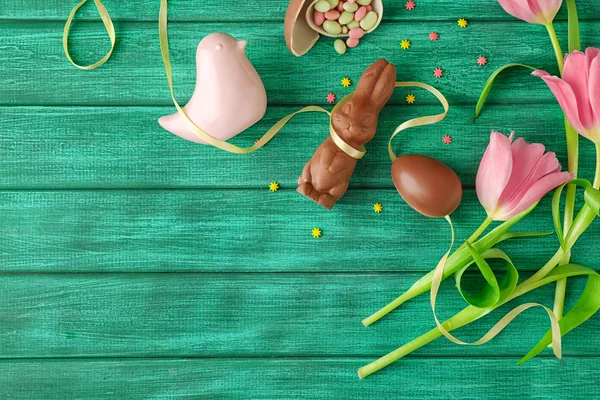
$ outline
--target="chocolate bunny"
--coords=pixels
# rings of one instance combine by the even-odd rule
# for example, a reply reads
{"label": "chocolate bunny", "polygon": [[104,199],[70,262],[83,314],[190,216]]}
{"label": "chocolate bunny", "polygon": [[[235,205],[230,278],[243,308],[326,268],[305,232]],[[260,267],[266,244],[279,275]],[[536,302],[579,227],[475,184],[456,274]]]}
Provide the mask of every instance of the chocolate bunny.
{"label": "chocolate bunny", "polygon": [[[396,76],[396,67],[385,60],[380,59],[369,67],[363,74],[351,99],[332,115],[332,125],[335,131],[342,140],[356,150],[373,139],[376,132],[379,114],[391,96],[395,88]],[[346,153],[338,147],[330,136],[319,147],[304,168],[297,191],[312,200],[324,207],[331,210],[336,202],[344,195],[348,187],[349,181],[354,171],[357,160]]]}

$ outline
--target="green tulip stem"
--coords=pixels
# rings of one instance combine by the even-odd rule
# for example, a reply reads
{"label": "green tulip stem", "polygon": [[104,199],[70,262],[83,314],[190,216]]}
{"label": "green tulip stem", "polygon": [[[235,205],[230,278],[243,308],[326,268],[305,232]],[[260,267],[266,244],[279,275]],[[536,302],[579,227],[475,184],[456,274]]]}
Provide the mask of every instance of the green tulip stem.
{"label": "green tulip stem", "polygon": [[554,26],[552,22],[549,22],[546,26],[548,33],[552,43],[558,64],[560,74],[562,75],[564,64],[564,57]]}
{"label": "green tulip stem", "polygon": [[483,222],[480,226],[457,250],[461,250],[467,247],[467,243],[473,244],[485,231],[493,221],[493,219],[492,218],[488,216]]}
{"label": "green tulip stem", "polygon": [[596,167],[595,176],[594,180],[593,185],[594,188],[600,190],[600,142],[596,142],[598,143],[595,143],[596,151]]}

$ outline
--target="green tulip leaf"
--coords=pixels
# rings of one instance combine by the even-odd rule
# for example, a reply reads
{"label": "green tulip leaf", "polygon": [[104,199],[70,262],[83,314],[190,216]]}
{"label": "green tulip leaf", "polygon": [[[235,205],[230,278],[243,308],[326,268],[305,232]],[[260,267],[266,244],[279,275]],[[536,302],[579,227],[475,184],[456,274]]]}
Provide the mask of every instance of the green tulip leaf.
{"label": "green tulip leaf", "polygon": [[585,189],[584,196],[585,201],[586,205],[592,209],[596,214],[600,216],[600,191],[590,186]]}
{"label": "green tulip leaf", "polygon": [[473,118],[473,123],[478,118],[485,104],[487,98],[493,85],[495,80],[498,76],[502,72],[507,69],[515,67],[520,67],[527,68],[533,70],[538,69],[524,64],[514,63],[509,63],[499,68],[492,73],[486,82],[484,86],[481,94],[476,106],[475,116]]}
{"label": "green tulip leaf", "polygon": [[[563,336],[583,323],[593,316],[600,308],[600,275],[591,269],[582,266],[571,264],[558,267],[546,277],[539,281],[535,282],[530,290],[552,282],[574,276],[589,275],[587,283],[583,293],[577,302],[573,307],[559,322],[561,332],[561,336]],[[519,365],[531,359],[540,353],[552,343],[552,332],[550,329],[537,344],[518,363]]]}
{"label": "green tulip leaf", "polygon": [[580,30],[577,10],[575,0],[566,0],[568,11],[568,33],[569,53],[581,49],[580,34]]}
{"label": "green tulip leaf", "polygon": [[517,238],[525,238],[538,237],[549,236],[555,233],[556,232],[551,231],[549,232],[509,232],[505,234],[499,239],[498,243],[503,241],[512,239]]}
{"label": "green tulip leaf", "polygon": [[[503,301],[513,292],[518,282],[519,275],[517,270],[511,260],[505,253],[498,249],[490,249],[481,254],[471,246],[467,241],[467,246],[474,260],[455,273],[456,286],[464,300],[470,305],[479,308],[485,308],[490,307]],[[465,271],[475,263],[487,283],[477,294],[470,294],[465,291],[462,284],[462,278]],[[501,259],[505,261],[507,266],[507,273],[499,285],[497,278],[485,259]]]}
{"label": "green tulip leaf", "polygon": [[586,190],[591,187],[591,183],[584,179],[574,179],[557,188],[553,194],[552,203],[552,211],[554,227],[558,237],[561,247],[563,251],[567,252],[564,233],[562,227],[561,220],[560,203],[563,190],[565,186],[570,185],[575,185],[580,187]]}

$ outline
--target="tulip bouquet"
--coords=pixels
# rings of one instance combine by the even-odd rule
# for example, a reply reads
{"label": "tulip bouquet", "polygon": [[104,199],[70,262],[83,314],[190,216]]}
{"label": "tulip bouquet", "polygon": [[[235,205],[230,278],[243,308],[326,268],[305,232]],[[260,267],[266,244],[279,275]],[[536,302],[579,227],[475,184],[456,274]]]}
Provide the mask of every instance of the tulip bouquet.
{"label": "tulip bouquet", "polygon": [[[496,77],[506,69],[517,66],[534,69],[533,75],[544,80],[554,94],[565,114],[565,125],[568,156],[568,171],[563,172],[555,154],[546,150],[543,144],[536,143],[530,144],[521,138],[514,139],[514,134],[491,133],[490,142],[480,164],[476,180],[477,197],[487,213],[487,217],[476,231],[453,253],[448,252],[433,271],[422,277],[396,299],[363,321],[365,327],[372,324],[406,302],[424,293],[429,292],[436,327],[379,359],[359,369],[359,377],[364,378],[442,336],[460,345],[481,345],[492,339],[522,312],[533,307],[541,307],[548,313],[551,327],[542,338],[518,363],[525,362],[540,353],[547,347],[551,347],[557,357],[561,357],[561,337],[587,320],[600,308],[600,275],[592,269],[570,262],[571,249],[600,213],[600,49],[588,48],[585,53],[580,52],[580,33],[575,0],[566,0],[569,13],[569,41],[570,53],[564,57],[553,25],[553,21],[564,0],[498,0],[499,4],[510,14],[529,23],[543,25],[547,28],[557,59],[560,76],[552,76],[546,72],[521,64],[509,64],[500,68],[492,74],[486,83],[476,108],[475,120],[481,112]],[[536,232],[515,233],[510,230],[531,212],[542,198],[553,189],[552,213],[559,246],[555,254],[532,276],[520,283],[518,270],[508,256],[495,246],[504,240],[521,237],[544,235]],[[556,285],[554,310],[535,302],[520,305],[507,314],[478,341],[466,344],[449,333],[489,314],[501,306],[540,287],[551,283]],[[457,289],[467,303],[464,309],[444,322],[440,322],[435,314],[436,297],[441,281],[454,275]],[[596,173],[593,183],[577,177],[579,150],[578,134],[592,141],[596,147]],[[587,284],[580,298],[568,312],[564,314],[564,302],[567,277],[585,276]],[[485,280],[485,286],[476,295],[462,289],[463,273],[472,266],[476,266]],[[487,262],[494,259],[506,264],[506,275],[500,282]],[[575,203],[578,188],[583,189],[584,204],[576,216]],[[563,214],[560,209],[561,197],[566,186],[566,197]],[[494,221],[501,222],[484,235]]]}

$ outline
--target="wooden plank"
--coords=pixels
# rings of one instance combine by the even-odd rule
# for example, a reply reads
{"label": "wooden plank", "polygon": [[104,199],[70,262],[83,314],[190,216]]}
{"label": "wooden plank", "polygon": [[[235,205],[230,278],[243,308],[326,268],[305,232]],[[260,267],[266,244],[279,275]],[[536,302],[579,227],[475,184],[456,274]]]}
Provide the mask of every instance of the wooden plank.
{"label": "wooden plank", "polygon": [[[266,148],[248,156],[234,155],[185,141],[163,130],[156,122],[157,118],[174,110],[168,107],[2,107],[0,113],[0,170],[11,172],[0,175],[0,189],[158,188],[265,188],[271,180],[277,180],[284,188],[295,188],[297,179],[306,163],[327,134],[327,117],[320,113],[297,116]],[[400,154],[421,153],[437,158],[455,168],[466,187],[473,187],[479,161],[489,141],[489,132],[494,129],[507,133],[514,129],[529,141],[543,142],[566,166],[566,149],[560,109],[557,105],[491,105],[474,125],[471,121],[474,106],[455,106],[443,123],[434,126],[410,130],[396,138],[395,147]],[[389,106],[381,113],[379,133],[369,145],[366,157],[360,161],[350,184],[352,188],[394,188],[389,174],[390,162],[387,152],[387,140],[397,125],[410,118],[439,112],[440,106]],[[297,107],[271,107],[265,118],[232,142],[248,147],[281,117],[295,111]],[[582,141],[580,177],[592,179],[594,172],[594,146],[588,141]],[[450,134],[454,140],[449,147],[440,140],[444,134]],[[419,98],[425,94],[415,91]]]}
{"label": "wooden plank", "polygon": [[0,368],[6,372],[0,375],[3,391],[10,399],[43,400],[72,398],[96,400],[123,397],[130,399],[166,398],[237,399],[257,398],[278,400],[283,399],[427,399],[450,398],[481,400],[504,398],[549,399],[561,398],[576,399],[592,399],[600,396],[596,366],[598,358],[566,359],[560,362],[549,359],[540,359],[519,367],[515,366],[516,359],[481,359],[461,358],[439,359],[410,359],[361,381],[356,377],[356,370],[369,359],[239,359],[105,360],[73,361],[41,360],[5,361]]}
{"label": "wooden plank", "polygon": [[[472,23],[468,29],[459,29],[455,22],[434,25],[420,21],[410,24],[395,22],[383,25],[357,48],[352,50],[352,64],[346,57],[335,55],[331,40],[323,40],[307,55],[299,59],[287,52],[280,23],[254,24],[251,29],[240,23],[174,23],[170,25],[171,52],[178,98],[184,103],[194,90],[196,72],[195,53],[199,40],[213,31],[226,31],[238,38],[249,40],[248,55],[264,81],[271,104],[325,104],[326,93],[334,91],[339,97],[353,90],[340,87],[340,78],[347,76],[356,81],[367,66],[378,57],[385,57],[399,66],[398,79],[423,81],[437,86],[448,98],[451,104],[475,103],[486,79],[495,68],[510,62],[524,62],[556,73],[555,61],[550,42],[540,27],[509,21],[500,23]],[[93,71],[76,70],[65,58],[61,44],[62,22],[6,22],[0,32],[0,70],[0,87],[4,88],[0,104],[57,105],[171,105],[158,44],[156,23],[123,22],[118,25],[118,47],[110,61],[101,68]],[[554,102],[553,96],[541,80],[530,76],[527,70],[512,71],[501,78],[491,96],[491,101],[517,103]],[[101,23],[84,21],[75,27],[72,40],[72,51],[76,60],[83,63],[97,59],[106,52],[108,44]],[[583,22],[583,46],[595,43],[600,22]],[[402,38],[409,38],[413,45],[409,51],[401,50],[398,43]],[[427,37],[432,29],[438,30],[443,40],[432,42]],[[476,59],[482,54],[490,57],[487,67],[477,66]],[[561,38],[566,39],[567,23],[557,23],[557,30]],[[432,72],[438,66],[445,70],[443,79],[435,79]],[[395,97],[394,103],[404,104],[404,98]]]}
{"label": "wooden plank", "polygon": [[[190,2],[180,1],[176,2],[170,1],[169,12],[170,20],[177,21],[283,21],[289,0],[269,0],[268,6],[257,0],[247,2],[215,0],[210,2],[204,2],[200,5]],[[497,4],[492,4],[487,0],[470,0],[466,2],[458,2],[451,0],[419,0],[414,11],[407,11],[404,6],[404,2],[385,3],[385,21],[454,21],[461,17],[477,20],[515,20]],[[0,20],[66,20],[70,10],[77,2],[66,2],[62,0],[13,0],[2,6]],[[117,0],[103,0],[104,4],[115,21],[131,20],[140,21],[156,21],[160,2],[156,0],[140,0],[133,2],[121,2]],[[598,19],[598,9],[593,0],[578,0],[577,5],[581,19]],[[82,8],[77,18],[83,20],[100,20],[92,1],[91,3]],[[556,19],[563,20],[567,18],[566,7],[563,7]]]}
{"label": "wooden plank", "polygon": [[[360,321],[397,296],[402,288],[408,287],[422,275],[413,273],[375,274],[104,274],[0,275],[0,358],[57,357],[222,357],[354,356],[378,357],[419,336],[434,327],[428,296],[424,295],[408,303],[375,325],[365,328]],[[519,318],[499,337],[485,346],[458,346],[445,339],[440,339],[416,352],[416,356],[523,356],[550,327],[546,312],[534,310]],[[564,338],[564,357],[600,355],[597,343],[600,330],[600,316],[596,316]],[[531,300],[552,304],[554,285],[549,285],[457,332],[464,340],[474,341],[514,306]],[[453,315],[466,305],[450,280],[444,283],[438,307],[440,317]],[[570,280],[568,303],[573,304],[580,295],[586,280]]]}
{"label": "wooden plank", "polygon": [[[51,191],[0,191],[0,228],[4,234],[1,244],[3,271],[77,272],[124,271],[130,272],[287,271],[430,271],[449,244],[450,233],[445,220],[429,220],[417,214],[405,204],[395,190],[368,191],[351,189],[331,213],[291,190],[281,190],[275,194],[264,190],[213,190]],[[521,270],[537,270],[558,248],[556,237],[549,237],[508,242],[501,245],[513,258]],[[474,192],[467,190],[462,206],[453,214],[459,240],[468,237],[484,219],[486,213],[479,205]],[[515,229],[522,231],[553,231],[549,198]],[[573,261],[598,268],[597,252],[599,243],[591,232],[582,238],[575,249]],[[317,240],[310,237],[313,226],[323,229],[323,237]],[[371,211],[374,202],[381,202],[385,209],[381,215]]]}

